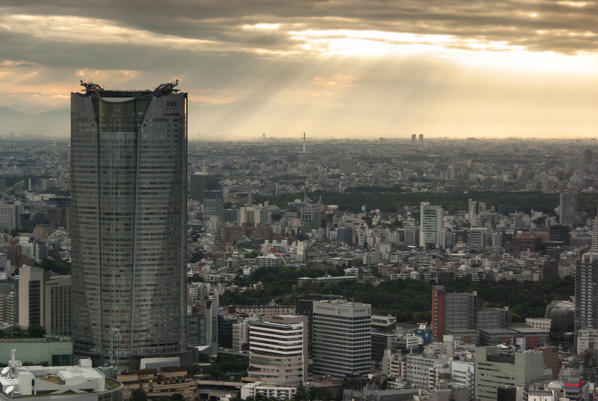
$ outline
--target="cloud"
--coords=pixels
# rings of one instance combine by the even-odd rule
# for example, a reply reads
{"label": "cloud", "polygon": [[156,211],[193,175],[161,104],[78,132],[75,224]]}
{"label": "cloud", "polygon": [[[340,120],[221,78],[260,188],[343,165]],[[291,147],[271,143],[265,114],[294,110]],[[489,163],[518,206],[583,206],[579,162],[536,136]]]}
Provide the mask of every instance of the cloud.
{"label": "cloud", "polygon": [[422,129],[428,135],[454,133],[473,136],[477,130],[538,130],[555,131],[564,127],[566,112],[576,118],[573,128],[585,134],[595,131],[598,84],[598,4],[594,1],[507,0],[498,2],[478,2],[450,0],[440,2],[368,0],[305,0],[290,2],[275,0],[174,0],[166,2],[158,0],[86,0],[0,0],[0,88],[6,95],[0,105],[22,110],[46,110],[68,108],[68,92],[79,90],[79,79],[92,80],[107,88],[152,88],[168,79],[181,78],[181,88],[190,92],[190,132],[221,137],[267,132],[272,135],[301,132],[307,127],[321,135],[382,135]]}

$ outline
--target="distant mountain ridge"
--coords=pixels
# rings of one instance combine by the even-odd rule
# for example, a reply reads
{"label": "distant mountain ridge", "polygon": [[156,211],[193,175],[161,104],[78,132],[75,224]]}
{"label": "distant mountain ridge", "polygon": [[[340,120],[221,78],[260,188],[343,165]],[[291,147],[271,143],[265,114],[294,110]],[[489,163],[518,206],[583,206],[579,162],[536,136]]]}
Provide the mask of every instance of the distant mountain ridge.
{"label": "distant mountain ridge", "polygon": [[70,132],[70,113],[68,108],[54,110],[40,113],[32,114],[14,110],[0,106],[0,137],[4,137],[8,136],[12,133],[19,137],[24,136],[47,137],[68,137]]}

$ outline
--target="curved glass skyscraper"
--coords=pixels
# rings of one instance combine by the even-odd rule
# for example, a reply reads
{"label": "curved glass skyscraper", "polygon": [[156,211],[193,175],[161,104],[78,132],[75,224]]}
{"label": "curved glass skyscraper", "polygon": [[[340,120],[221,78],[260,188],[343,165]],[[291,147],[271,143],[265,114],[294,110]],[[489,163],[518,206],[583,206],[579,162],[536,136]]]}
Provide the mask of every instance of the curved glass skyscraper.
{"label": "curved glass skyscraper", "polygon": [[139,358],[175,354],[185,351],[186,291],[185,271],[186,259],[187,141],[187,94],[175,91],[174,84],[163,84],[153,91],[107,91],[97,85],[84,83],[84,93],[71,93],[71,184],[72,200],[71,215],[73,300],[72,319],[72,333],[76,355],[91,356],[98,364],[110,364],[123,368],[136,367]]}

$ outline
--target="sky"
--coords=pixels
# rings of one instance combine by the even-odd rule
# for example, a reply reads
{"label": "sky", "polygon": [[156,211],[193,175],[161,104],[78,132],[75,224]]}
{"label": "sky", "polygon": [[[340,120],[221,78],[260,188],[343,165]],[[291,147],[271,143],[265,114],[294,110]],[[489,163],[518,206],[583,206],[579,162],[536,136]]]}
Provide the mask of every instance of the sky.
{"label": "sky", "polygon": [[79,80],[93,81],[108,89],[147,89],[178,78],[181,90],[189,92],[189,135],[191,139],[256,139],[262,137],[302,137],[306,131],[308,138],[406,138],[417,132],[429,137],[598,137],[598,3],[590,0],[517,0],[495,1],[447,0],[430,1],[416,0],[127,0],[0,0],[0,136],[9,133],[68,137],[70,92],[80,90]]}

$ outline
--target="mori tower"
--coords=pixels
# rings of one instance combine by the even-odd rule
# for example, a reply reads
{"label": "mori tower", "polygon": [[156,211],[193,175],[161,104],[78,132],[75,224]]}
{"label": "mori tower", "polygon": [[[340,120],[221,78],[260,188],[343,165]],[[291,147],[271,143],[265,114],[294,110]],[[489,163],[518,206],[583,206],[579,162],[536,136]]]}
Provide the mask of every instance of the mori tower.
{"label": "mori tower", "polygon": [[187,94],[174,89],[176,83],[161,84],[154,90],[105,90],[98,85],[81,82],[85,89],[80,93],[71,93],[71,175],[72,299],[72,335],[76,355],[90,357],[98,364],[108,364],[120,368],[138,368],[139,358],[178,355],[186,350],[186,289],[185,284],[186,240],[187,158]]}

